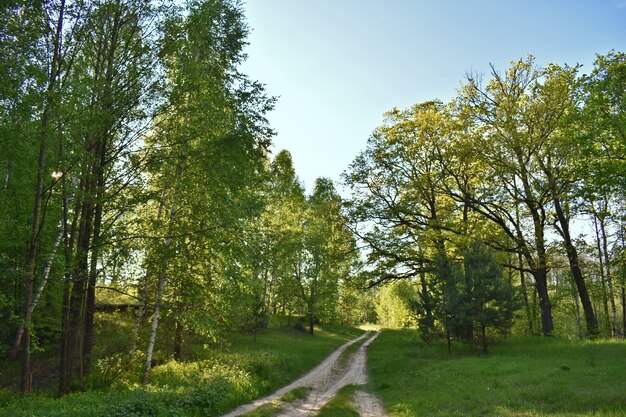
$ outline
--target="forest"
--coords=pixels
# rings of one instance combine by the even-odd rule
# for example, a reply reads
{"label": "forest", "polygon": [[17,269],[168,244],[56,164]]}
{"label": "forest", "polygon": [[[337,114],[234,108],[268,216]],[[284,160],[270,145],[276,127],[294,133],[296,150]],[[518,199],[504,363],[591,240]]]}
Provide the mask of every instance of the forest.
{"label": "forest", "polygon": [[[266,118],[278,99],[267,94],[264,85],[240,72],[249,31],[241,5],[237,0],[192,0],[184,4],[146,0],[39,1],[10,0],[0,14],[0,348],[6,372],[0,373],[2,396],[51,389],[58,395],[110,387],[126,369],[136,387],[149,386],[154,369],[198,358],[198,346],[217,351],[241,334],[257,339],[276,322],[314,335],[320,325],[354,326],[366,323],[418,329],[421,340],[476,345],[486,352],[490,343],[510,335],[580,339],[624,338],[626,326],[626,54],[617,50],[599,53],[591,71],[556,63],[541,68],[530,55],[487,74],[468,74],[453,100],[423,102],[406,109],[391,109],[344,173],[341,184],[319,177],[308,194],[287,149],[271,153],[273,130]],[[115,330],[122,341],[114,345],[106,338]]]}

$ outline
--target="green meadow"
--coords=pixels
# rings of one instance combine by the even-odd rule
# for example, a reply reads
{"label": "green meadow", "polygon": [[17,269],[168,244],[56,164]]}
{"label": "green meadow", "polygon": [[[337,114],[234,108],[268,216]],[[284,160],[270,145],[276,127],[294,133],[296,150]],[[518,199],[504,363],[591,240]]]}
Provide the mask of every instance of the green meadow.
{"label": "green meadow", "polygon": [[414,330],[385,330],[369,349],[368,359],[370,375],[368,389],[382,399],[390,416],[442,416],[565,417],[616,417],[626,415],[626,341],[573,341],[556,338],[511,338],[491,347],[487,356],[483,355],[476,349],[453,345],[452,353],[448,354],[445,343],[424,344]]}

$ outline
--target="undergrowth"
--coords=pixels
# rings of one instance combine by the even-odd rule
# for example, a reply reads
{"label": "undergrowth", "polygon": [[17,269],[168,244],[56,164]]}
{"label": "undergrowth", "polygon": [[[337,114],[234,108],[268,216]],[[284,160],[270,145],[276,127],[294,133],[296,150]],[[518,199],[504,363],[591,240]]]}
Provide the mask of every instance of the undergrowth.
{"label": "undergrowth", "polygon": [[[361,333],[358,329],[338,327],[319,328],[315,337],[289,328],[274,328],[255,339],[245,335],[233,335],[229,341],[229,347],[220,349],[206,348],[202,350],[204,358],[180,362],[165,360],[151,371],[149,384],[143,388],[138,384],[142,361],[138,360],[127,369],[119,370],[122,362],[115,360],[96,369],[92,378],[91,389],[54,399],[53,390],[43,391],[20,398],[11,387],[0,389],[0,416],[131,416],[216,416],[260,396],[266,395],[291,381],[314,366],[341,344]],[[103,369],[108,369],[110,381],[104,383]]]}

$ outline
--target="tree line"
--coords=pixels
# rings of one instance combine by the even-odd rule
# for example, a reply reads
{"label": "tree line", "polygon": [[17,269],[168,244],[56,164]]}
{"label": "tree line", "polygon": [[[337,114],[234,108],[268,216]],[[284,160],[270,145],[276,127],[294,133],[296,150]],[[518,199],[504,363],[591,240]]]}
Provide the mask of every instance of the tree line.
{"label": "tree line", "polygon": [[[374,131],[364,152],[360,153],[343,176],[353,193],[347,208],[355,233],[366,250],[365,270],[361,276],[365,286],[406,279],[416,284],[415,309],[423,337],[446,335],[449,339],[473,340],[476,334],[485,339],[485,325],[508,333],[518,305],[523,310],[518,320],[529,334],[555,335],[555,304],[559,317],[576,318],[577,330],[559,330],[559,334],[623,337],[625,328],[626,244],[625,190],[626,156],[626,54],[613,51],[598,56],[590,73],[581,75],[580,66],[557,65],[537,66],[532,56],[513,62],[504,72],[492,67],[490,75],[468,74],[457,95],[448,102],[428,101],[403,110],[394,109],[387,113],[384,124]],[[494,262],[504,268],[497,273]]]}
{"label": "tree line", "polygon": [[193,0],[180,4],[146,0],[40,1],[11,0],[0,13],[2,33],[0,37],[0,173],[2,180],[0,192],[0,344],[9,361],[21,358],[20,391],[26,394],[38,382],[33,380],[32,352],[58,352],[58,382],[60,395],[84,387],[100,351],[96,333],[99,311],[113,308],[126,317],[128,324],[125,362],[143,360],[143,384],[148,382],[158,332],[164,319],[171,330],[159,336],[173,344],[174,358],[180,360],[187,335],[198,335],[216,344],[232,330],[262,331],[273,314],[298,315],[312,333],[318,320],[350,319],[355,311],[339,308],[340,289],[356,257],[354,241],[341,210],[341,200],[331,180],[320,178],[307,196],[286,150],[270,158],[269,149],[273,132],[264,117],[275,103],[260,84],[239,71],[248,32],[240,2],[228,0]]}

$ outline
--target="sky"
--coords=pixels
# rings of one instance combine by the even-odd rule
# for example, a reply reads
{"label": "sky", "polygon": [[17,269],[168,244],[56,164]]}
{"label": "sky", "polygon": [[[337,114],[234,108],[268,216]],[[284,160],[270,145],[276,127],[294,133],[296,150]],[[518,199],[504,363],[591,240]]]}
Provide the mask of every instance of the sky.
{"label": "sky", "polygon": [[341,174],[364,148],[373,130],[383,122],[384,113],[395,107],[402,108],[433,99],[451,100],[467,73],[488,73],[490,63],[504,71],[510,62],[531,54],[541,66],[551,63],[575,65],[582,64],[581,73],[590,72],[597,53],[604,54],[612,49],[626,51],[626,0],[365,0],[245,0],[244,9],[250,31],[246,51],[248,58],[240,70],[266,85],[268,94],[279,98],[275,110],[267,116],[275,132],[273,153],[285,148],[291,152],[297,174],[310,194],[316,177],[328,177],[335,181],[340,190]]}

